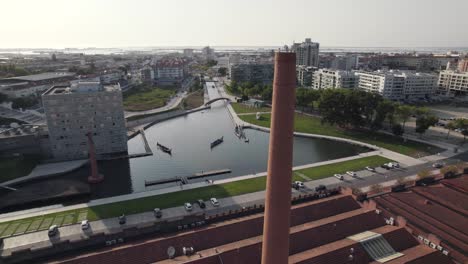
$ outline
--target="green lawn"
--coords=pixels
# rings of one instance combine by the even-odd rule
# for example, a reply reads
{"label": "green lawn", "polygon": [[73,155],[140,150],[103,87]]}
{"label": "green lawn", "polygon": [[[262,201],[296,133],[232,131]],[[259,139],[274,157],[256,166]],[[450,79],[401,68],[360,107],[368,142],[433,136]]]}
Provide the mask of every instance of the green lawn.
{"label": "green lawn", "polygon": [[269,107],[262,107],[258,108],[250,107],[244,104],[240,103],[231,103],[232,106],[236,113],[248,113],[267,112],[271,112],[271,108]]}
{"label": "green lawn", "polygon": [[[381,147],[406,155],[414,157],[424,156],[434,154],[444,150],[431,145],[409,140],[405,142],[400,138],[395,136],[369,131],[355,131],[339,129],[338,127],[320,123],[320,118],[296,113],[295,116],[295,125],[294,130],[299,132],[324,135],[352,139]],[[266,127],[270,127],[270,114],[262,114],[260,120],[256,120],[255,115],[240,115],[239,117],[243,120],[250,123]]]}
{"label": "green lawn", "polygon": [[8,158],[0,158],[0,182],[4,182],[10,180],[20,177],[28,175],[33,169],[41,160],[40,156],[36,155],[24,155],[24,156]]}
{"label": "green lawn", "polygon": [[[123,213],[127,214],[142,213],[140,212],[150,211],[155,208],[166,208],[182,206],[184,202],[192,202],[198,199],[207,200],[212,197],[222,198],[260,191],[264,190],[266,185],[266,177],[258,177],[239,181],[188,190],[183,190],[176,192],[147,197],[126,201],[61,212],[23,219],[2,223],[0,223],[0,237],[3,237],[20,232],[25,228],[27,233],[46,229],[53,223],[58,223],[61,225],[80,222],[82,220],[87,219],[91,221],[106,218],[116,217]],[[341,173],[347,170],[360,170],[367,166],[378,166],[390,160],[379,156],[372,156],[363,158],[316,167],[297,171],[314,180],[331,176],[335,173]],[[294,172],[292,181],[304,181],[306,180]]]}
{"label": "green lawn", "polygon": [[171,89],[163,89],[155,87],[140,87],[132,89],[124,94],[123,103],[125,110],[132,111],[143,111],[161,107],[165,105],[167,100],[173,95],[175,94],[175,90]]}
{"label": "green lawn", "polygon": [[10,118],[8,118],[0,117],[0,125],[10,125],[12,123],[24,124],[24,122],[16,119]]}
{"label": "green lawn", "polygon": [[184,99],[182,104],[185,110],[188,110],[200,107],[201,106],[204,104],[204,93],[203,89],[192,93],[189,95]]}

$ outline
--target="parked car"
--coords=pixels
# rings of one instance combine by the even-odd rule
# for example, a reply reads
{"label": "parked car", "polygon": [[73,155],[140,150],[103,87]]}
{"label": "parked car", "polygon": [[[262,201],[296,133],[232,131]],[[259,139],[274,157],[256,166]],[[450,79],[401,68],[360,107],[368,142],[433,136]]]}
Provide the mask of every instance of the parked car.
{"label": "parked car", "polygon": [[357,177],[357,173],[353,171],[348,171],[345,173],[352,177]]}
{"label": "parked car", "polygon": [[327,189],[325,185],[320,185],[316,187],[315,186],[315,191],[319,192],[317,191],[323,191]]}
{"label": "parked car", "polygon": [[343,180],[344,178],[344,176],[340,174],[334,174],[334,177],[338,178],[339,180]]}
{"label": "parked car", "polygon": [[203,209],[206,208],[206,205],[204,201],[200,199],[196,201],[198,202],[196,203],[200,206],[199,207]]}
{"label": "parked car", "polygon": [[83,220],[81,223],[81,228],[82,230],[86,230],[90,228],[90,225],[88,220]]}
{"label": "parked car", "polygon": [[219,205],[219,200],[218,202],[217,198],[210,198],[210,200],[211,204],[215,207],[218,207]]}
{"label": "parked car", "polygon": [[380,166],[383,168],[389,170],[393,168],[393,166],[391,165],[388,164],[390,163],[386,163]]}
{"label": "parked car", "polygon": [[58,232],[58,227],[57,225],[53,225],[49,227],[48,232],[48,236],[51,237],[55,236]]}
{"label": "parked car", "polygon": [[376,171],[375,168],[368,166],[366,166],[365,169],[369,171],[374,172]]}
{"label": "parked car", "polygon": [[162,216],[162,212],[160,208],[156,208],[152,211],[154,211],[154,214],[156,218],[161,218]]}
{"label": "parked car", "polygon": [[126,217],[123,213],[122,215],[118,217],[119,223],[121,225],[125,224],[126,222]]}
{"label": "parked car", "polygon": [[186,202],[184,205],[185,210],[188,211],[192,211],[193,208],[191,203]]}
{"label": "parked car", "polygon": [[306,187],[305,186],[304,183],[300,181],[296,181],[292,184],[293,188],[297,189]]}
{"label": "parked car", "polygon": [[431,166],[434,168],[442,168],[444,165],[441,163],[435,163]]}

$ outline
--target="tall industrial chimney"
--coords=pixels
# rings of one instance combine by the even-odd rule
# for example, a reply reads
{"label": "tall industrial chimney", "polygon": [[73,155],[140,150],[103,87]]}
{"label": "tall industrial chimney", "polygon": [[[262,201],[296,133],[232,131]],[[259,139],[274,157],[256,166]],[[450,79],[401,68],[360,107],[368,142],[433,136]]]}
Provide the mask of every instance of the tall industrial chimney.
{"label": "tall industrial chimney", "polygon": [[275,64],[273,90],[273,98],[271,120],[271,127],[269,149],[268,170],[265,203],[265,209],[262,256],[262,264],[283,264],[288,263],[289,249],[289,232],[290,222],[291,192],[293,145],[293,133],[295,102],[296,70],[296,53],[280,52],[275,53]]}

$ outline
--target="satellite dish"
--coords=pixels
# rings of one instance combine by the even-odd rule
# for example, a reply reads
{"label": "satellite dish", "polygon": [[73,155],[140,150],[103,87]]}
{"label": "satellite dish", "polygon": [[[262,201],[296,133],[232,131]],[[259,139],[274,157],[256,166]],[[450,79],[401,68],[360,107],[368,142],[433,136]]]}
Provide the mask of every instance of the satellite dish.
{"label": "satellite dish", "polygon": [[167,252],[169,259],[173,259],[175,256],[176,251],[174,247],[172,246],[170,246],[167,250]]}

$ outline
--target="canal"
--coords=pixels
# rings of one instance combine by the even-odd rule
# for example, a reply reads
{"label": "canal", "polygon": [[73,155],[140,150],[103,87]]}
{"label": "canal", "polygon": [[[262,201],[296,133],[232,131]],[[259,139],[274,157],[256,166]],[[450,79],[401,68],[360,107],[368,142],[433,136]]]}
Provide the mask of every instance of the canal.
{"label": "canal", "polygon": [[[196,173],[222,169],[232,169],[231,173],[210,177],[213,180],[263,172],[267,171],[267,165],[269,137],[269,133],[248,129],[244,130],[249,141],[248,143],[237,138],[234,132],[235,126],[226,106],[227,101],[218,101],[213,103],[211,109],[168,120],[157,124],[145,130],[146,137],[154,155],[145,157],[99,162],[99,171],[105,175],[105,182],[92,186],[92,199],[112,196],[136,192],[142,192],[177,185],[173,183],[145,187],[145,180],[150,181],[178,176],[189,176]],[[367,149],[350,144],[321,139],[294,137],[294,166],[302,165],[355,155],[367,151]],[[140,135],[128,141],[129,154],[145,152]],[[85,182],[89,172],[88,166],[68,174],[63,178],[76,179]],[[210,88],[215,83],[209,83],[207,89],[210,100],[220,96],[217,88]],[[156,145],[158,142],[172,149],[172,156],[159,150]],[[212,149],[209,144],[220,137],[224,137],[224,142]],[[206,179],[197,179],[189,182],[204,181]]]}

